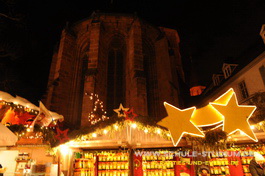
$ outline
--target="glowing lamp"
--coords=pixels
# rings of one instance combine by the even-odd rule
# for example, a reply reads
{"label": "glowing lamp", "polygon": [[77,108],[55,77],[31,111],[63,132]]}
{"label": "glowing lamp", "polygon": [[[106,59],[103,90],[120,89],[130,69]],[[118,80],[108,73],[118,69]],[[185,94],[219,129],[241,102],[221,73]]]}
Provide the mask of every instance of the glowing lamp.
{"label": "glowing lamp", "polygon": [[92,137],[96,138],[94,137],[97,137],[97,135],[98,134],[94,133],[93,132]]}
{"label": "glowing lamp", "polygon": [[67,155],[70,151],[69,147],[66,145],[60,145],[59,147],[60,151],[63,156]]}
{"label": "glowing lamp", "polygon": [[137,126],[138,125],[134,123],[130,126],[135,129]]}

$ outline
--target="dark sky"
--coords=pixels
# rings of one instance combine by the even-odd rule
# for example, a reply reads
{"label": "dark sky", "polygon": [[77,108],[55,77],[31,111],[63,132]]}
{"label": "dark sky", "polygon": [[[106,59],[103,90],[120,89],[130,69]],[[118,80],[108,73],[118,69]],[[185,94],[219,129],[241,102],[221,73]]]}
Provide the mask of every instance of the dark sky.
{"label": "dark sky", "polygon": [[[54,0],[40,0],[36,1],[22,0],[15,3],[15,10],[24,16],[24,31],[21,33],[26,39],[23,44],[25,51],[20,59],[10,62],[15,69],[14,76],[20,80],[22,86],[14,88],[10,93],[16,94],[25,98],[35,103],[42,98],[46,91],[49,68],[53,50],[60,38],[60,34],[67,21],[71,23],[87,17],[95,10],[99,10],[103,12],[137,13],[139,17],[157,26],[161,26],[176,29],[180,37],[180,46],[183,62],[187,71],[187,76],[189,76],[189,68],[190,58],[197,67],[197,72],[198,78],[202,84],[206,85],[209,83],[212,74],[218,72],[221,68],[223,62],[229,58],[236,58],[240,55],[258,40],[261,40],[259,33],[262,24],[265,24],[265,0],[246,0],[212,1],[208,2],[202,1],[178,0],[96,0],[92,1]],[[0,5],[0,12],[10,13],[8,7]],[[14,35],[20,35],[20,32],[14,32]],[[1,4],[6,0],[1,0]]]}

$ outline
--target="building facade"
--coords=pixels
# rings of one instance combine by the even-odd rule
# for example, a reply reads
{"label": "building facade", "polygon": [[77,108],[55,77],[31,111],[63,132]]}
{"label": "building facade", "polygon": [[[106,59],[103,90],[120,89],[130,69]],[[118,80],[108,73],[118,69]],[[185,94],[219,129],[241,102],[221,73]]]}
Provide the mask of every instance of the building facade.
{"label": "building facade", "polygon": [[94,13],[88,18],[68,26],[63,29],[58,50],[54,53],[51,65],[48,83],[48,89],[45,101],[45,105],[50,109],[62,114],[65,118],[65,123],[72,127],[83,127],[88,125],[88,118],[89,114],[92,110],[94,102],[90,100],[91,93],[96,94],[104,103],[108,116],[113,115],[113,109],[117,109],[121,102],[124,107],[133,108],[135,113],[157,120],[167,116],[162,102],[166,101],[181,108],[182,104],[180,85],[180,80],[184,81],[184,76],[179,48],[179,37],[176,30],[154,26],[142,20],[134,15],[118,14]]}
{"label": "building facade", "polygon": [[260,33],[262,40],[258,41],[256,45],[250,49],[243,53],[243,57],[237,59],[238,63],[224,63],[221,72],[212,75],[212,84],[203,92],[202,97],[202,105],[205,103],[211,102],[220,96],[228,90],[228,89],[233,88],[237,96],[238,102],[240,104],[252,105],[256,105],[257,108],[254,114],[254,117],[250,119],[254,124],[265,120],[265,57],[265,25],[263,25]]}

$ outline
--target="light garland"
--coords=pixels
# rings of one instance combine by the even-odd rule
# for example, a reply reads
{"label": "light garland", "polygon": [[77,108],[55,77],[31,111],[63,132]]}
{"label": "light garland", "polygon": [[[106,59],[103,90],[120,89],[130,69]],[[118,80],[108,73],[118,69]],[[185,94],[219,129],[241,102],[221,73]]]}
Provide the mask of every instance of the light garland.
{"label": "light garland", "polygon": [[28,112],[36,115],[40,112],[39,111],[32,109],[31,109],[27,106],[25,106],[21,105],[16,102],[7,102],[3,100],[0,100],[0,105],[6,105],[11,107],[15,109],[21,109],[25,111],[26,112]]}
{"label": "light garland", "polygon": [[160,136],[168,140],[170,140],[171,136],[169,132],[169,131],[166,130],[156,126],[145,125],[139,122],[128,120],[124,120],[126,121],[118,122],[117,122],[104,128],[98,129],[97,129],[94,131],[84,135],[82,135],[73,140],[68,142],[69,145],[74,145],[77,141],[77,143],[81,142],[85,142],[86,143],[90,141],[88,140],[92,140],[96,138],[97,137],[104,135],[110,135],[114,133],[114,132],[121,131],[125,128],[127,127],[131,127],[132,130],[141,130],[146,134],[155,134]]}

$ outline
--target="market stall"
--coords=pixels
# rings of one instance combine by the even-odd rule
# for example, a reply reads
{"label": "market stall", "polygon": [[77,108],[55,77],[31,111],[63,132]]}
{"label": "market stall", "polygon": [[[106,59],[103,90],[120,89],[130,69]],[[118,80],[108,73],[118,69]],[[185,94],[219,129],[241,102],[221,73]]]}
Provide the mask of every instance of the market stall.
{"label": "market stall", "polygon": [[17,141],[18,141],[18,137],[11,131],[5,126],[0,123],[0,163],[4,169],[1,171],[5,173],[5,175],[9,175],[9,173],[14,173],[15,169],[15,159],[18,153],[17,151],[9,151],[6,149],[10,146],[15,146]]}
{"label": "market stall", "polygon": [[[141,117],[137,119],[135,114],[130,108],[121,108],[114,110],[118,115],[117,119],[107,125],[101,125],[109,121],[102,122],[98,127],[95,122],[91,127],[89,132],[76,135],[76,137],[63,144],[64,152],[58,152],[61,159],[62,166],[60,169],[65,175],[86,176],[127,176],[131,175],[142,176],[191,176],[208,174],[232,176],[233,175],[250,175],[248,166],[250,161],[253,157],[253,152],[258,152],[264,155],[265,153],[264,146],[257,142],[265,139],[264,131],[257,129],[253,130],[248,121],[252,114],[255,110],[255,106],[238,105],[234,91],[229,89],[226,93],[208,105],[199,109],[193,107],[182,110],[166,103],[164,104],[169,115],[156,124],[151,125],[146,122],[140,122]],[[124,110],[124,117],[122,121],[118,110]]]}
{"label": "market stall", "polygon": [[44,105],[40,102],[40,106],[38,107],[25,99],[18,96],[14,97],[8,93],[0,91],[0,159],[0,163],[5,170],[5,176],[24,175],[43,175],[47,174],[50,175],[51,166],[55,161],[54,156],[49,153],[52,141],[54,141],[56,123],[63,120],[63,116],[51,111],[47,110]]}
{"label": "market stall", "polygon": [[[126,176],[130,175],[143,176],[195,176],[200,168],[204,167],[213,175],[249,175],[248,164],[252,158],[251,154],[255,151],[265,154],[264,145],[255,145],[247,138],[240,135],[234,137],[241,142],[232,147],[212,154],[202,159],[195,154],[191,145],[184,140],[180,142],[178,147],[174,147],[170,138],[167,139],[163,136],[164,130],[156,127],[153,130],[150,126],[145,128],[138,123],[125,120],[123,125],[114,124],[104,129],[99,130],[95,132],[81,137],[64,144],[65,148],[67,145],[67,152],[61,153],[62,165],[61,170],[65,175],[86,176]],[[258,138],[265,139],[264,133],[257,133]],[[234,155],[234,152],[239,152],[239,155]]]}

